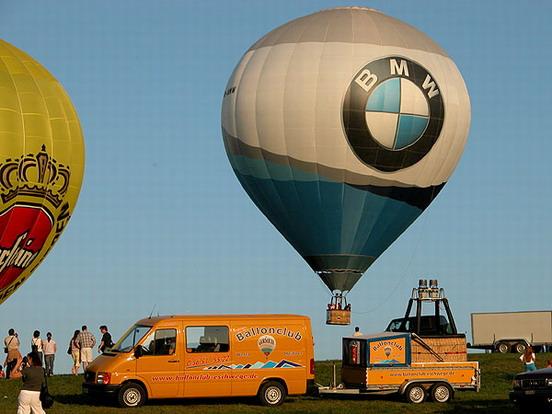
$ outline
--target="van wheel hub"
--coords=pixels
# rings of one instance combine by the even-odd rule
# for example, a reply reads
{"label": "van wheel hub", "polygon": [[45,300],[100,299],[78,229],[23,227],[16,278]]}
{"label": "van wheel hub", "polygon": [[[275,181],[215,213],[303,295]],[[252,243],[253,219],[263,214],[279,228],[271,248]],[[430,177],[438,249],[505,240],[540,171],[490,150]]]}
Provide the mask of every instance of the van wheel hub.
{"label": "van wheel hub", "polygon": [[282,397],[282,395],[280,391],[277,387],[271,387],[266,390],[266,398],[268,402],[273,403],[277,403]]}
{"label": "van wheel hub", "polygon": [[128,406],[133,406],[137,405],[140,402],[141,396],[137,389],[129,389],[125,392],[124,396],[125,402],[126,402]]}

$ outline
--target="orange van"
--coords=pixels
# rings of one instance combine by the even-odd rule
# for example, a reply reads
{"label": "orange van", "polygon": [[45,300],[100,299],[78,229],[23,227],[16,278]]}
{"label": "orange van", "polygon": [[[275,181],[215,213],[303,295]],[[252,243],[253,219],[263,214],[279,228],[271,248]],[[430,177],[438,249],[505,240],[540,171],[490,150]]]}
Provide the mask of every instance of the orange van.
{"label": "orange van", "polygon": [[257,396],[263,405],[276,406],[282,403],[287,395],[301,395],[314,388],[314,351],[310,320],[307,316],[291,315],[219,315],[197,316],[182,315],[155,317],[142,319],[132,326],[110,350],[97,357],[88,367],[84,375],[83,392],[93,395],[114,395],[122,407],[134,407],[142,405],[147,399],[198,397],[224,397]]}

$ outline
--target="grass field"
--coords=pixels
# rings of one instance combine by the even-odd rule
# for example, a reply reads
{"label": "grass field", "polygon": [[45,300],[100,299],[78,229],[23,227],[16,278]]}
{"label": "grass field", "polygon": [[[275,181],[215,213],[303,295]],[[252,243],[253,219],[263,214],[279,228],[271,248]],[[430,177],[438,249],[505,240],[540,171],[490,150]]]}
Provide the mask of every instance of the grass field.
{"label": "grass field", "polygon": [[[312,413],[414,413],[418,414],[429,413],[452,413],[511,414],[519,412],[508,402],[508,394],[514,374],[520,371],[521,365],[515,354],[477,354],[469,357],[479,360],[482,373],[482,387],[480,392],[461,392],[456,394],[454,400],[448,404],[426,403],[419,405],[408,404],[396,398],[386,398],[371,396],[360,399],[321,399],[310,397],[289,397],[282,406],[277,408],[267,408],[259,406],[254,399],[217,399],[152,401],[142,407],[134,409],[122,409],[107,403],[102,403],[89,399],[81,394],[82,376],[75,377],[65,375],[55,376],[49,379],[50,392],[55,396],[56,401],[49,413],[91,414],[128,413],[248,413],[275,412]],[[15,413],[20,382],[2,380],[0,384],[0,413]],[[316,367],[316,379],[319,384],[329,385],[332,362],[317,362]],[[552,359],[552,354],[537,354],[540,367],[546,359]]]}

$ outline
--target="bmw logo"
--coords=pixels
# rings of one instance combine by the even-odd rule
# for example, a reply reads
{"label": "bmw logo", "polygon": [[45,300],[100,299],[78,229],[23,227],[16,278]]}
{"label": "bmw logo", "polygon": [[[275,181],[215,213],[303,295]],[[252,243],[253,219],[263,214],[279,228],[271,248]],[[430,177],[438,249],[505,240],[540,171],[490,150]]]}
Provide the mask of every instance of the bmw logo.
{"label": "bmw logo", "polygon": [[364,66],[353,78],[346,93],[343,105],[343,125],[349,144],[359,159],[367,165],[384,172],[391,172],[412,166],[423,158],[431,149],[439,137],[444,119],[444,107],[442,94],[437,83],[428,71],[418,64],[404,57],[392,56],[373,61]]}

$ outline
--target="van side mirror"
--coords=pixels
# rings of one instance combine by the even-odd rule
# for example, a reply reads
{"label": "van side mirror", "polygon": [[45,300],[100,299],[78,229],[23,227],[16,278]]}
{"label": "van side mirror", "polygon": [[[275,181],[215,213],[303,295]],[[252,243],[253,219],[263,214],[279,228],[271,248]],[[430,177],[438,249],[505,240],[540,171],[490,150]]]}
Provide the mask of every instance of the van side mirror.
{"label": "van side mirror", "polygon": [[134,355],[136,359],[137,359],[143,356],[143,350],[141,345],[139,345],[135,348]]}

